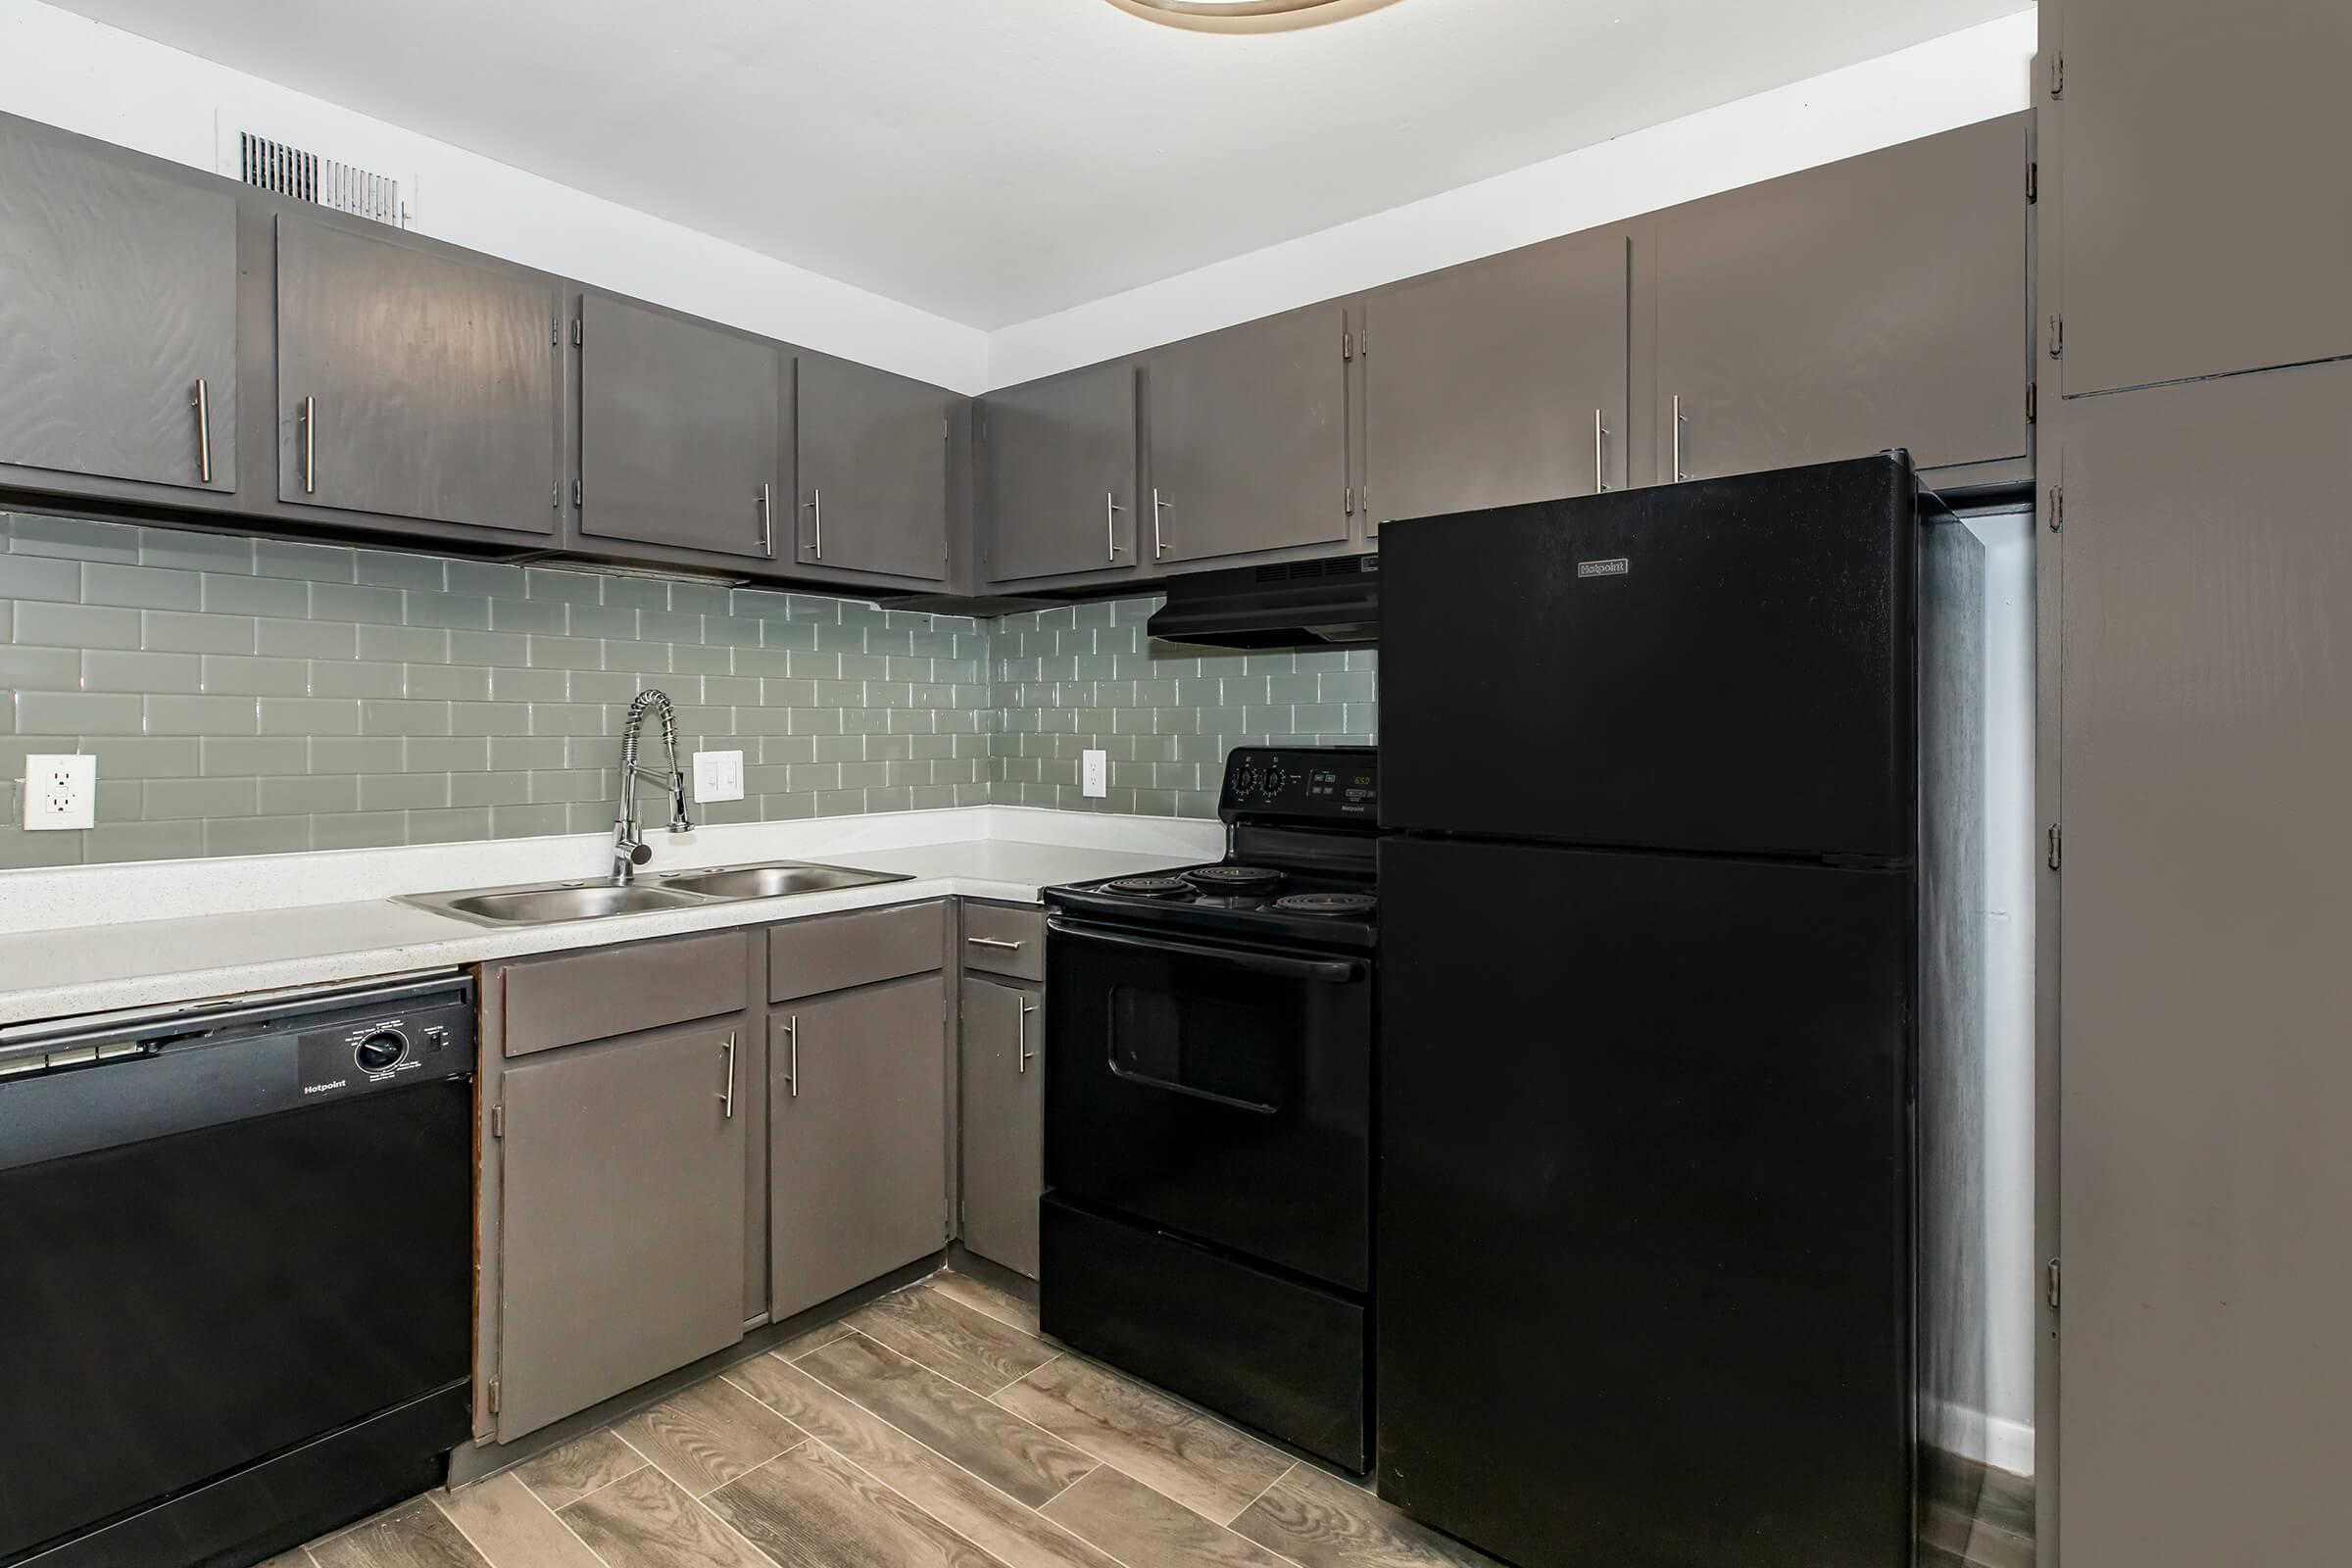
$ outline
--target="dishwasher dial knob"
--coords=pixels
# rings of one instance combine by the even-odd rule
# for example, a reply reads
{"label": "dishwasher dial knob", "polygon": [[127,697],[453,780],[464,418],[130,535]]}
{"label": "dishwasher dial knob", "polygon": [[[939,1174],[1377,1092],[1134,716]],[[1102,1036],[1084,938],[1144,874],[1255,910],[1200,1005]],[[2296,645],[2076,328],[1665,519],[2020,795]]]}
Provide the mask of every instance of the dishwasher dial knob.
{"label": "dishwasher dial knob", "polygon": [[370,1033],[360,1042],[355,1053],[355,1063],[365,1072],[381,1072],[390,1069],[403,1059],[408,1050],[408,1040],[399,1030],[387,1028]]}

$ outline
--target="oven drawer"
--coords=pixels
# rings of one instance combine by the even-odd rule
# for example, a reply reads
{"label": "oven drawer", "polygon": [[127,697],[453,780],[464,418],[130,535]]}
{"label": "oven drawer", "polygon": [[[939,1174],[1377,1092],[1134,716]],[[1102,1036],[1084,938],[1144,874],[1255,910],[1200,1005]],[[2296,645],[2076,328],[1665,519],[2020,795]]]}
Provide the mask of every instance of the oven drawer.
{"label": "oven drawer", "polygon": [[1085,1211],[1050,1194],[1042,1200],[1042,1327],[1048,1335],[1358,1474],[1367,1469],[1369,1414],[1367,1312],[1362,1303],[1250,1266],[1140,1226]]}

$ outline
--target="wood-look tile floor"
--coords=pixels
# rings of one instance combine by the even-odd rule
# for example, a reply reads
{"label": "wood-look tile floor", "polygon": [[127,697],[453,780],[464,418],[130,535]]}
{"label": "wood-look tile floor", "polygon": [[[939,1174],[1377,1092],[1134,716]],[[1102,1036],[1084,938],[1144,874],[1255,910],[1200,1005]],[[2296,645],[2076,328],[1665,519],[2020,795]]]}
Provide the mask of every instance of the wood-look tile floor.
{"label": "wood-look tile floor", "polygon": [[1491,1558],[1414,1524],[1368,1493],[1042,1338],[1032,1309],[972,1276],[942,1273],[683,1392],[662,1403],[465,1491],[435,1493],[281,1558],[264,1568],[1494,1568]]}

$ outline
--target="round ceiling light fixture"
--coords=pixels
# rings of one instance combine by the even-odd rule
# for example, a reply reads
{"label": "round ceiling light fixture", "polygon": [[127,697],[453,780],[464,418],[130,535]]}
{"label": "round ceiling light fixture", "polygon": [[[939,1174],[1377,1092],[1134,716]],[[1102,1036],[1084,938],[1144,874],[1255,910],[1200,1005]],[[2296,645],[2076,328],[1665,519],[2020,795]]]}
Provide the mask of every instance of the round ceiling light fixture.
{"label": "round ceiling light fixture", "polygon": [[1200,31],[1230,32],[1260,32],[1294,29],[1336,22],[1381,8],[1394,0],[1109,0],[1110,4],[1139,17],[1169,25]]}

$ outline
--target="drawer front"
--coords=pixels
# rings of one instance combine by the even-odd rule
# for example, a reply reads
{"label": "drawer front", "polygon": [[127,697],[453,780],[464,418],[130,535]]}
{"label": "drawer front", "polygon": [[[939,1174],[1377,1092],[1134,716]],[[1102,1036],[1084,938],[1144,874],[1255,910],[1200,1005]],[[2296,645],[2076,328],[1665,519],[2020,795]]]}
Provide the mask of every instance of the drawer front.
{"label": "drawer front", "polygon": [[509,1057],[743,1010],[749,1002],[749,943],[741,931],[592,949],[559,956],[497,965],[504,1015],[504,1054]]}
{"label": "drawer front", "polygon": [[1039,909],[1003,907],[967,902],[963,909],[961,960],[964,966],[1036,982],[1044,981],[1044,917]]}
{"label": "drawer front", "polygon": [[769,1001],[782,1002],[936,970],[944,965],[944,904],[933,903],[809,918],[769,928]]}

